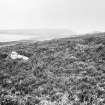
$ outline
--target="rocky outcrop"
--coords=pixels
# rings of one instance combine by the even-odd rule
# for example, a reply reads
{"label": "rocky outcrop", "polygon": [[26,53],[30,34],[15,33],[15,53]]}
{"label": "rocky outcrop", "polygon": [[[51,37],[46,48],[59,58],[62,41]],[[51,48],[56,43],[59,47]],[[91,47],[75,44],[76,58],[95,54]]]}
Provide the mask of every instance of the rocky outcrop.
{"label": "rocky outcrop", "polygon": [[10,58],[15,60],[16,59],[25,60],[25,61],[29,60],[29,58],[23,55],[21,55],[14,51],[12,51],[10,55]]}

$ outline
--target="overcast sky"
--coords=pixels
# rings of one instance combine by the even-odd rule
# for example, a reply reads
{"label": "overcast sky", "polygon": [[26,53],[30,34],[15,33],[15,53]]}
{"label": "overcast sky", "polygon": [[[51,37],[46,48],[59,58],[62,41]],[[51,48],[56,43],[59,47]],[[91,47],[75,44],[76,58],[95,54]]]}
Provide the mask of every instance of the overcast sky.
{"label": "overcast sky", "polygon": [[105,31],[105,0],[0,0],[0,29],[26,29],[45,28],[66,28],[72,30],[76,32],[85,33],[83,32],[100,31]]}

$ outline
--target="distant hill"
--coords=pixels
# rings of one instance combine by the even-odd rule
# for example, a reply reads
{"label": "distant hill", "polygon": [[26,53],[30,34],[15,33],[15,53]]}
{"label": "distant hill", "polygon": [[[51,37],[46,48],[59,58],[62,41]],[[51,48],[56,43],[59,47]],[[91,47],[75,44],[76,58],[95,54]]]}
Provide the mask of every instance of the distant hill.
{"label": "distant hill", "polygon": [[25,40],[29,39],[40,40],[47,40],[55,38],[69,37],[76,34],[76,33],[73,32],[73,31],[65,29],[30,29],[26,30],[0,30],[0,38],[1,36],[0,41],[6,41],[4,42],[9,41]]}
{"label": "distant hill", "polygon": [[[11,46],[13,46],[19,44],[24,44],[37,43],[35,42],[42,43],[47,43],[52,42],[57,40],[61,41],[74,40],[89,38],[99,37],[103,38],[101,37],[105,37],[105,32],[97,32],[99,33],[95,32],[97,33],[89,33],[81,35],[73,35],[66,37],[62,37],[58,38],[60,37],[56,37],[50,38],[52,37],[48,38],[45,38],[47,37],[40,39],[39,37],[39,39],[34,37],[32,38],[30,37],[29,39],[25,39],[12,41],[4,41],[6,42],[1,41],[0,43],[0,47]],[[21,32],[20,36],[22,34]],[[14,32],[15,34],[15,31]]]}
{"label": "distant hill", "polygon": [[43,34],[76,34],[72,31],[67,29],[28,29],[24,30],[20,29],[21,30],[17,29],[19,30],[0,30],[0,34],[16,34],[21,35],[22,34],[27,35],[31,34],[29,35],[33,35],[38,34],[38,35]]}

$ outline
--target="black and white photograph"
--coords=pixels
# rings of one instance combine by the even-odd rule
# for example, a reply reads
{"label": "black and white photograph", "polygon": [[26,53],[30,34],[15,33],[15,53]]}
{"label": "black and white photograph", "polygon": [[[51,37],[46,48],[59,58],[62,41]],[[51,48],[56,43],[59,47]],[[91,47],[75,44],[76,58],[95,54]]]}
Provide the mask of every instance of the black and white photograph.
{"label": "black and white photograph", "polygon": [[0,0],[0,105],[105,105],[105,0]]}

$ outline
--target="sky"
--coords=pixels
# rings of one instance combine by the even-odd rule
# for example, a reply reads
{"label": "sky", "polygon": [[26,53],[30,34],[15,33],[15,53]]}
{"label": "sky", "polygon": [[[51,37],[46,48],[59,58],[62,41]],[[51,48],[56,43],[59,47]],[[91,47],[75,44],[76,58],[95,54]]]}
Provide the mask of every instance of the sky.
{"label": "sky", "polygon": [[105,31],[105,0],[0,0],[0,30],[5,29],[33,29],[48,28],[53,29],[51,28],[58,29],[63,28],[72,30],[73,31],[79,33],[84,33],[96,31]]}

